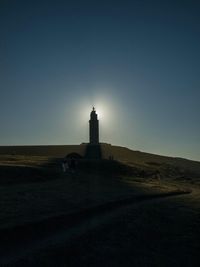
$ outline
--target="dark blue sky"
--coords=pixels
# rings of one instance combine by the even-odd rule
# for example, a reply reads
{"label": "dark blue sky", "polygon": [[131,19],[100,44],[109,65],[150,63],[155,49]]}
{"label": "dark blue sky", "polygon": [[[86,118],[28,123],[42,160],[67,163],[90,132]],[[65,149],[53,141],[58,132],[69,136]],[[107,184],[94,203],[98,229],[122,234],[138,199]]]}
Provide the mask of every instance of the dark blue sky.
{"label": "dark blue sky", "polygon": [[200,4],[196,1],[133,1],[19,1],[5,1],[0,2],[1,43],[0,56],[1,60],[0,85],[0,145],[27,144],[77,144],[88,141],[88,128],[89,112],[94,104],[100,115],[101,141],[149,152],[182,157],[200,160],[200,126],[199,122],[200,108]]}

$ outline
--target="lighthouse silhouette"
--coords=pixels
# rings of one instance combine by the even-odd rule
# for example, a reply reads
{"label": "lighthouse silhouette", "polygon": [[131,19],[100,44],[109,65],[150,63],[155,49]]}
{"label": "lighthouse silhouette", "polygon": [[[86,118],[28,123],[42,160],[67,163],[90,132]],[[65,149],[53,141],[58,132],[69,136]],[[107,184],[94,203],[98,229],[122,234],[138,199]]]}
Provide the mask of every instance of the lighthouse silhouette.
{"label": "lighthouse silhouette", "polygon": [[99,160],[102,158],[101,147],[100,143],[99,142],[99,122],[97,114],[94,107],[93,108],[90,114],[89,127],[89,144],[88,144],[86,149],[85,158],[92,160]]}
{"label": "lighthouse silhouette", "polygon": [[99,122],[98,117],[96,113],[94,106],[90,114],[89,127],[89,136],[90,144],[94,145],[98,145],[99,143]]}

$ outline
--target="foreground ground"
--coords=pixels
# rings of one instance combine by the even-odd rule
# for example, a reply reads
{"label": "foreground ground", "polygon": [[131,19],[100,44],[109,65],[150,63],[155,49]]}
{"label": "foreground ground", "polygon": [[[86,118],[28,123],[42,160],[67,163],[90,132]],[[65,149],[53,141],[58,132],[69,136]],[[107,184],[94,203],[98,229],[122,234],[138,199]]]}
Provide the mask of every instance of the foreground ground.
{"label": "foreground ground", "polygon": [[162,178],[161,180],[134,176],[121,166],[116,163],[106,162],[102,165],[97,164],[93,167],[85,163],[86,167],[78,168],[75,173],[62,174],[60,166],[60,162],[43,157],[3,157],[1,161],[0,171],[1,175],[0,184],[1,205],[0,214],[0,265],[7,266],[199,266],[200,232],[199,228],[200,220],[200,201],[199,186],[194,183],[179,180]]}

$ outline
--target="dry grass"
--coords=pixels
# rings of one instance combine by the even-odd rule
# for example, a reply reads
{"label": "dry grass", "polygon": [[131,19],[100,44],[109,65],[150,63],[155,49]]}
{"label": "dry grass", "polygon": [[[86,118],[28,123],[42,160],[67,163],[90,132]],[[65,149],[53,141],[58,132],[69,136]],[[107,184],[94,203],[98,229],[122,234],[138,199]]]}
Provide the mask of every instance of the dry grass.
{"label": "dry grass", "polygon": [[[1,156],[0,177],[0,186],[1,204],[0,215],[1,221],[0,228],[8,227],[27,222],[40,220],[44,218],[54,216],[65,213],[69,213],[83,208],[97,205],[122,198],[126,198],[138,194],[145,194],[159,192],[169,192],[174,190],[178,190],[191,188],[192,184],[179,184],[176,180],[162,179],[162,181],[156,179],[152,177],[144,177],[138,176],[138,170],[133,169],[133,173],[129,172],[131,168],[113,161],[93,162],[92,166],[90,162],[84,161],[80,164],[76,173],[63,174],[61,168],[60,160],[39,156],[6,156]],[[134,175],[135,171],[137,175]]]}
{"label": "dry grass", "polygon": [[[78,166],[76,173],[62,174],[61,165],[59,159],[45,156],[7,155],[0,155],[0,193],[1,197],[0,218],[0,231],[20,225],[37,222],[52,218],[71,214],[96,207],[98,213],[98,207],[107,206],[108,203],[121,203],[117,208],[102,218],[93,216],[91,221],[86,222],[84,227],[79,225],[72,232],[80,234],[64,246],[48,250],[37,252],[30,261],[24,260],[13,266],[22,266],[22,262],[27,266],[48,266],[52,264],[56,266],[159,266],[199,266],[198,262],[199,240],[198,235],[200,212],[200,188],[197,181],[193,176],[192,180],[182,178],[170,172],[167,178],[163,176],[159,180],[149,174],[165,164],[151,157],[146,164],[146,158],[131,158],[132,152],[119,156],[116,151],[115,156],[123,158],[124,164],[113,161],[83,161]],[[132,204],[138,196],[144,196],[144,201],[129,205],[123,205],[123,199],[133,199]],[[191,192],[191,194],[163,198],[168,192]],[[145,196],[159,194],[160,198],[149,200]],[[125,149],[119,149],[121,154]],[[144,176],[140,175],[142,169]]]}

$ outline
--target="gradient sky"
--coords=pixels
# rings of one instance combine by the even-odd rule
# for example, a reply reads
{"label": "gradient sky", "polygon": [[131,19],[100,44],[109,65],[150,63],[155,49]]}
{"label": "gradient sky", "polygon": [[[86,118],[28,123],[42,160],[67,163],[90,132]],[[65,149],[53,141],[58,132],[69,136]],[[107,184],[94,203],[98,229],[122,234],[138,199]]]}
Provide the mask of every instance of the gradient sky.
{"label": "gradient sky", "polygon": [[88,141],[88,127],[89,113],[94,104],[100,117],[100,141],[128,147],[135,150],[200,160],[200,15],[200,4],[196,1],[170,1],[139,0],[125,1],[59,1],[41,1],[0,0],[0,44],[1,48],[0,53],[0,145],[59,144],[77,144]]}

